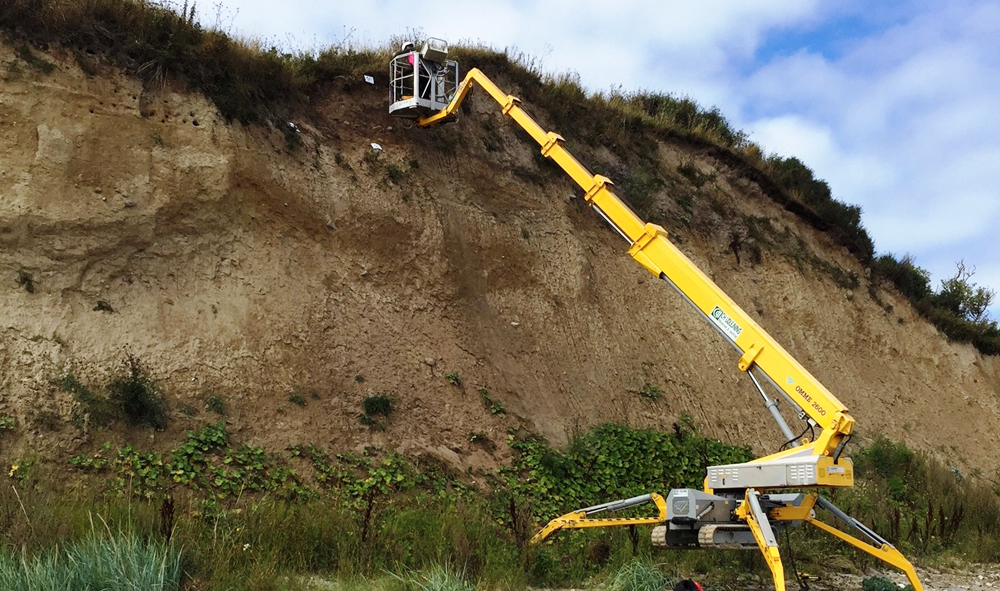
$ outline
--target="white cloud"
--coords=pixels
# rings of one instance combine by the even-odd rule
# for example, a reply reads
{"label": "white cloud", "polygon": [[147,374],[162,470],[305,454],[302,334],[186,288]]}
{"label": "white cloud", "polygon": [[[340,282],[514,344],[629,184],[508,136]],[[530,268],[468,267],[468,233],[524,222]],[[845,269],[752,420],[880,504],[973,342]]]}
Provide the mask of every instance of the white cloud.
{"label": "white cloud", "polygon": [[881,251],[910,252],[935,275],[934,284],[951,273],[958,259],[979,267],[982,283],[991,285],[1000,272],[1000,258],[993,228],[1000,226],[1000,122],[1000,60],[993,38],[1000,22],[1000,9],[968,3],[926,5],[926,12],[910,14],[904,22],[866,38],[838,58],[801,51],[771,60],[748,77],[742,112],[756,115],[744,124],[753,131],[753,138],[769,149],[798,157],[830,183],[836,197],[863,206],[865,222]]}
{"label": "white cloud", "polygon": [[[286,42],[290,37],[308,45],[339,42],[349,35],[352,41],[376,44],[416,30],[453,41],[470,39],[499,48],[514,47],[541,58],[552,72],[577,71],[588,88],[602,89],[621,84],[631,89],[652,88],[689,92],[710,87],[722,94],[721,86],[705,82],[731,66],[732,59],[749,60],[764,34],[775,27],[788,27],[815,18],[819,0],[772,0],[749,3],[739,0],[718,0],[696,3],[674,0],[651,5],[642,0],[556,0],[538,3],[519,0],[476,2],[451,0],[425,6],[394,0],[330,3],[317,0],[287,0],[278,4],[265,0],[231,0],[225,3],[230,13],[237,11],[233,30],[244,34]],[[205,20],[210,24],[215,18],[210,14]]]}

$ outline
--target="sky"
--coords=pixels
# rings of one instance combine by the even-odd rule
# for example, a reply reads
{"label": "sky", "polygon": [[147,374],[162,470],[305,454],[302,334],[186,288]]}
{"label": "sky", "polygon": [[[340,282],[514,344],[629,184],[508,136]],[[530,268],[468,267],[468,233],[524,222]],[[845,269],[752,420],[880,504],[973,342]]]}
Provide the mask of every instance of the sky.
{"label": "sky", "polygon": [[[426,3],[380,0],[333,2],[325,0],[223,0],[210,6],[199,4],[200,21],[237,35],[261,39],[285,49],[320,49],[333,45],[361,48],[416,34],[522,52],[549,74],[575,73],[588,91],[652,91],[691,97],[704,107],[716,106],[767,153],[797,157],[830,185],[836,199],[862,207],[864,223],[880,253],[909,254],[932,275],[932,288],[955,273],[957,260],[977,270],[971,281],[1000,291],[1000,199],[1000,3],[993,0],[835,0],[703,0],[699,1],[593,0],[442,0]],[[1000,301],[993,302],[991,317],[1000,320]]]}

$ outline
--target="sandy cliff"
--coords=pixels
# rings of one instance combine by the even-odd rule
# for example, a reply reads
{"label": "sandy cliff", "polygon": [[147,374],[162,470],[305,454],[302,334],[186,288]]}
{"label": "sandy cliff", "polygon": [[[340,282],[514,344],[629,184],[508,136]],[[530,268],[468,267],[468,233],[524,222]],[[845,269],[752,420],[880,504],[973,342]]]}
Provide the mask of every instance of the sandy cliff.
{"label": "sandy cliff", "polygon": [[[523,424],[560,442],[579,430],[606,420],[666,428],[685,412],[708,434],[765,451],[781,443],[749,382],[737,371],[735,354],[666,286],[649,276],[625,254],[625,244],[573,195],[571,184],[533,157],[534,146],[482,96],[473,96],[471,111],[457,124],[433,130],[404,129],[387,115],[383,91],[360,82],[342,80],[299,126],[300,134],[227,124],[208,100],[169,85],[154,91],[111,70],[89,76],[58,50],[38,56],[56,66],[50,74],[35,70],[6,45],[0,48],[0,415],[17,417],[18,427],[0,442],[3,457],[74,454],[100,435],[73,418],[75,401],[52,382],[67,373],[99,386],[128,349],[148,367],[166,395],[171,423],[166,432],[118,432],[117,436],[164,441],[217,417],[203,409],[206,396],[221,394],[230,408],[228,422],[238,437],[275,449],[301,442],[341,450],[372,444],[439,457],[459,467],[489,467],[504,459],[506,428]],[[680,173],[657,194],[657,208],[685,252],[850,407],[863,437],[883,433],[944,457],[964,470],[996,471],[1000,456],[981,452],[1000,443],[1000,360],[983,357],[970,346],[949,343],[896,295],[870,287],[865,270],[847,253],[766,198],[754,183],[701,149],[661,139],[657,154],[668,170],[694,166],[706,181],[700,188]],[[770,231],[806,254],[805,259],[762,243],[759,260],[730,252],[731,233],[766,216]],[[362,398],[378,393],[394,394],[398,405],[384,432],[358,422]],[[606,150],[588,147],[581,156],[594,170],[610,172],[625,165]],[[861,279],[855,290],[838,285],[822,265],[837,266]],[[481,402],[479,387],[504,404],[507,414],[492,414]],[[635,394],[648,382],[664,394],[652,401]],[[474,431],[499,444],[495,452],[469,439]],[[446,373],[459,373],[463,387],[448,384]],[[288,401],[298,392],[307,402],[303,408]],[[38,422],[41,411],[59,419]],[[679,192],[694,198],[678,205]]]}

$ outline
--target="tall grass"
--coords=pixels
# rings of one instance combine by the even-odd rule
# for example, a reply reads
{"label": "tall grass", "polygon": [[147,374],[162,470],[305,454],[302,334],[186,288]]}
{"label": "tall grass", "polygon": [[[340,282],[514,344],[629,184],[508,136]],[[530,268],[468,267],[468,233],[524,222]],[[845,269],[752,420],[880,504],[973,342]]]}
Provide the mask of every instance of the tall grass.
{"label": "tall grass", "polygon": [[109,531],[104,535],[94,534],[84,539],[31,556],[26,553],[16,554],[0,553],[0,587],[6,591],[89,591],[101,589],[112,589],[124,591],[174,591],[181,587],[181,551],[175,547],[161,542],[140,539],[137,535],[113,534]]}
{"label": "tall grass", "polygon": [[462,574],[445,566],[435,565],[422,571],[412,572],[402,575],[393,575],[405,591],[473,591],[474,587]]}
{"label": "tall grass", "polygon": [[668,588],[669,579],[653,564],[642,560],[633,560],[618,570],[610,580],[607,588],[611,591],[661,591]]}
{"label": "tall grass", "polygon": [[413,497],[394,499],[380,514],[366,540],[361,537],[362,515],[327,499],[302,503],[289,503],[265,500],[246,504],[235,510],[211,513],[179,521],[175,535],[178,542],[188,549],[188,563],[199,578],[219,588],[242,581],[268,581],[282,575],[310,573],[339,578],[354,578],[387,572],[418,572],[444,566],[471,579],[524,585],[523,556],[509,534],[485,510],[484,503],[439,503]]}
{"label": "tall grass", "polygon": [[[420,583],[417,587],[431,589],[446,578],[442,573],[462,573],[462,580],[516,588],[528,584],[524,552],[486,509],[486,501],[438,502],[412,495],[394,499],[379,512],[368,539],[361,539],[362,515],[329,497],[308,502],[289,502],[266,498],[248,499],[222,508],[198,498],[179,498],[169,545],[165,540],[159,519],[160,503],[59,496],[38,491],[33,496],[51,498],[41,503],[38,498],[27,504],[25,512],[2,516],[26,525],[17,528],[19,541],[9,538],[0,553],[0,589],[28,590],[55,589],[177,589],[182,567],[188,585],[197,589],[276,589],[284,581],[303,575],[349,580],[400,572]],[[90,518],[97,510],[110,515],[108,530],[116,533],[99,536],[86,532]],[[50,515],[38,509],[64,504],[64,509]],[[558,560],[570,558],[567,551],[558,553]],[[133,580],[135,587],[115,582]]]}
{"label": "tall grass", "polygon": [[959,470],[936,459],[910,449],[904,444],[879,437],[870,445],[854,455],[857,478],[862,482],[856,489],[841,492],[837,501],[864,522],[872,525],[887,538],[913,553],[925,555],[948,551],[963,553],[976,560],[995,561],[1000,558],[1000,497],[989,481],[962,474]]}

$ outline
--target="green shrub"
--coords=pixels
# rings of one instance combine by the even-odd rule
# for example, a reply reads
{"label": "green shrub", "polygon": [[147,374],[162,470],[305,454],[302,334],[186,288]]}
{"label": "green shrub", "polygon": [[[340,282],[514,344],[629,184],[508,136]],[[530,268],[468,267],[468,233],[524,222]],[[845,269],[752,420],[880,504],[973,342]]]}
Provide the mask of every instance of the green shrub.
{"label": "green shrub", "polygon": [[848,205],[833,198],[829,185],[824,181],[815,178],[812,170],[795,157],[783,158],[775,156],[766,161],[774,179],[784,190],[798,197],[816,216],[820,229],[828,232],[840,244],[846,248],[864,264],[870,263],[874,256],[874,243],[862,224],[861,219],[862,209],[858,206]]}
{"label": "green shrub", "polygon": [[891,281],[902,294],[914,302],[919,302],[931,294],[930,281],[930,276],[929,272],[915,264],[913,257],[909,254],[904,255],[901,259],[897,260],[893,254],[889,253],[877,257],[872,264],[872,269],[875,274]]}
{"label": "green shrub", "polygon": [[536,517],[548,519],[583,506],[679,487],[700,487],[708,466],[748,461],[754,457],[748,447],[730,445],[701,436],[683,419],[668,433],[609,424],[597,427],[586,434],[574,438],[564,450],[554,450],[537,435],[517,433],[510,444],[516,454],[512,466],[501,470],[506,483],[513,495],[536,508]]}
{"label": "green shrub", "polygon": [[933,297],[935,305],[948,311],[957,317],[976,325],[988,326],[990,322],[987,316],[987,312],[994,299],[996,294],[994,290],[976,285],[971,279],[975,272],[975,268],[967,269],[963,261],[958,261],[956,275],[941,282],[941,288]]}
{"label": "green shrub", "polygon": [[1000,355],[1000,327],[988,316],[988,309],[996,295],[992,289],[978,286],[970,280],[975,270],[967,270],[963,262],[957,263],[957,272],[953,277],[943,280],[939,292],[933,292],[930,287],[930,276],[927,271],[915,265],[912,256],[907,254],[899,261],[893,254],[884,254],[873,260],[872,269],[875,274],[891,281],[925,318],[938,328],[949,340],[972,343],[984,355]]}
{"label": "green shrub", "polygon": [[1000,355],[1000,331],[994,329],[988,334],[977,336],[971,343],[982,353],[986,355]]}
{"label": "green shrub", "polygon": [[35,293],[35,283],[33,278],[31,274],[24,270],[20,270],[18,273],[17,283],[25,289],[29,293]]}
{"label": "green shrub", "polygon": [[88,420],[91,425],[98,427],[106,426],[120,417],[120,411],[104,396],[97,396],[73,374],[69,373],[56,380],[56,384],[61,390],[71,393],[82,411],[74,411],[74,422],[78,427],[83,425]]}
{"label": "green shrub", "polygon": [[186,433],[186,438],[179,446],[164,453],[140,451],[128,443],[113,453],[110,443],[105,443],[96,453],[79,455],[71,458],[70,463],[81,470],[98,473],[110,470],[111,474],[106,483],[108,490],[125,497],[149,500],[165,494],[170,490],[183,487],[192,492],[202,491],[213,500],[233,499],[245,494],[260,492],[272,492],[285,499],[304,499],[312,496],[312,492],[303,486],[294,470],[290,469],[282,458],[269,454],[259,447],[232,444],[224,424],[220,423]]}
{"label": "green shrub", "polygon": [[80,402],[88,402],[94,398],[93,394],[85,385],[84,386],[74,374],[69,373],[56,380],[56,383],[62,390],[73,394]]}
{"label": "green shrub", "polygon": [[905,443],[893,441],[884,436],[879,435],[872,443],[855,454],[856,474],[862,478],[872,475],[885,478],[902,476],[909,480],[919,478],[922,471],[923,462],[914,451],[908,448]]}
{"label": "green shrub", "polygon": [[121,372],[112,378],[107,388],[109,401],[116,407],[131,426],[146,426],[161,430],[166,427],[165,403],[154,383],[137,357],[128,352],[122,363]]}
{"label": "green shrub", "polygon": [[405,174],[401,168],[394,164],[388,164],[386,168],[386,175],[389,181],[393,182],[398,184],[405,176]]}
{"label": "green shrub", "polygon": [[646,165],[637,165],[630,167],[624,179],[621,191],[622,195],[635,210],[644,215],[648,216],[652,209],[656,192],[660,190],[664,184],[657,171],[655,165],[648,164]]}
{"label": "green shrub", "polygon": [[485,408],[489,410],[492,415],[499,415],[506,414],[506,409],[502,402],[491,397],[487,389],[485,388],[479,388],[477,391]]}
{"label": "green shrub", "polygon": [[15,53],[19,59],[26,63],[30,67],[36,71],[46,75],[51,74],[55,69],[55,64],[35,55],[29,46],[20,45],[15,48]]}
{"label": "green shrub", "polygon": [[205,409],[218,415],[223,416],[227,416],[227,406],[224,398],[218,394],[211,394],[206,400],[205,405]]}
{"label": "green shrub", "polygon": [[14,430],[16,425],[16,418],[8,416],[0,418],[0,437],[2,437],[5,432]]}
{"label": "green shrub", "polygon": [[639,396],[647,399],[654,400],[660,398],[661,394],[659,387],[655,385],[650,383],[646,383],[638,392]]}
{"label": "green shrub", "polygon": [[917,303],[917,308],[919,312],[947,336],[951,340],[971,343],[982,353],[988,355],[995,355],[1000,354],[1000,330],[995,321],[989,320],[977,323],[959,316],[947,308],[937,305],[937,300],[933,295]]}
{"label": "green shrub", "polygon": [[364,415],[368,417],[380,416],[388,417],[392,411],[394,406],[394,397],[384,394],[379,394],[362,399],[362,404]]}

